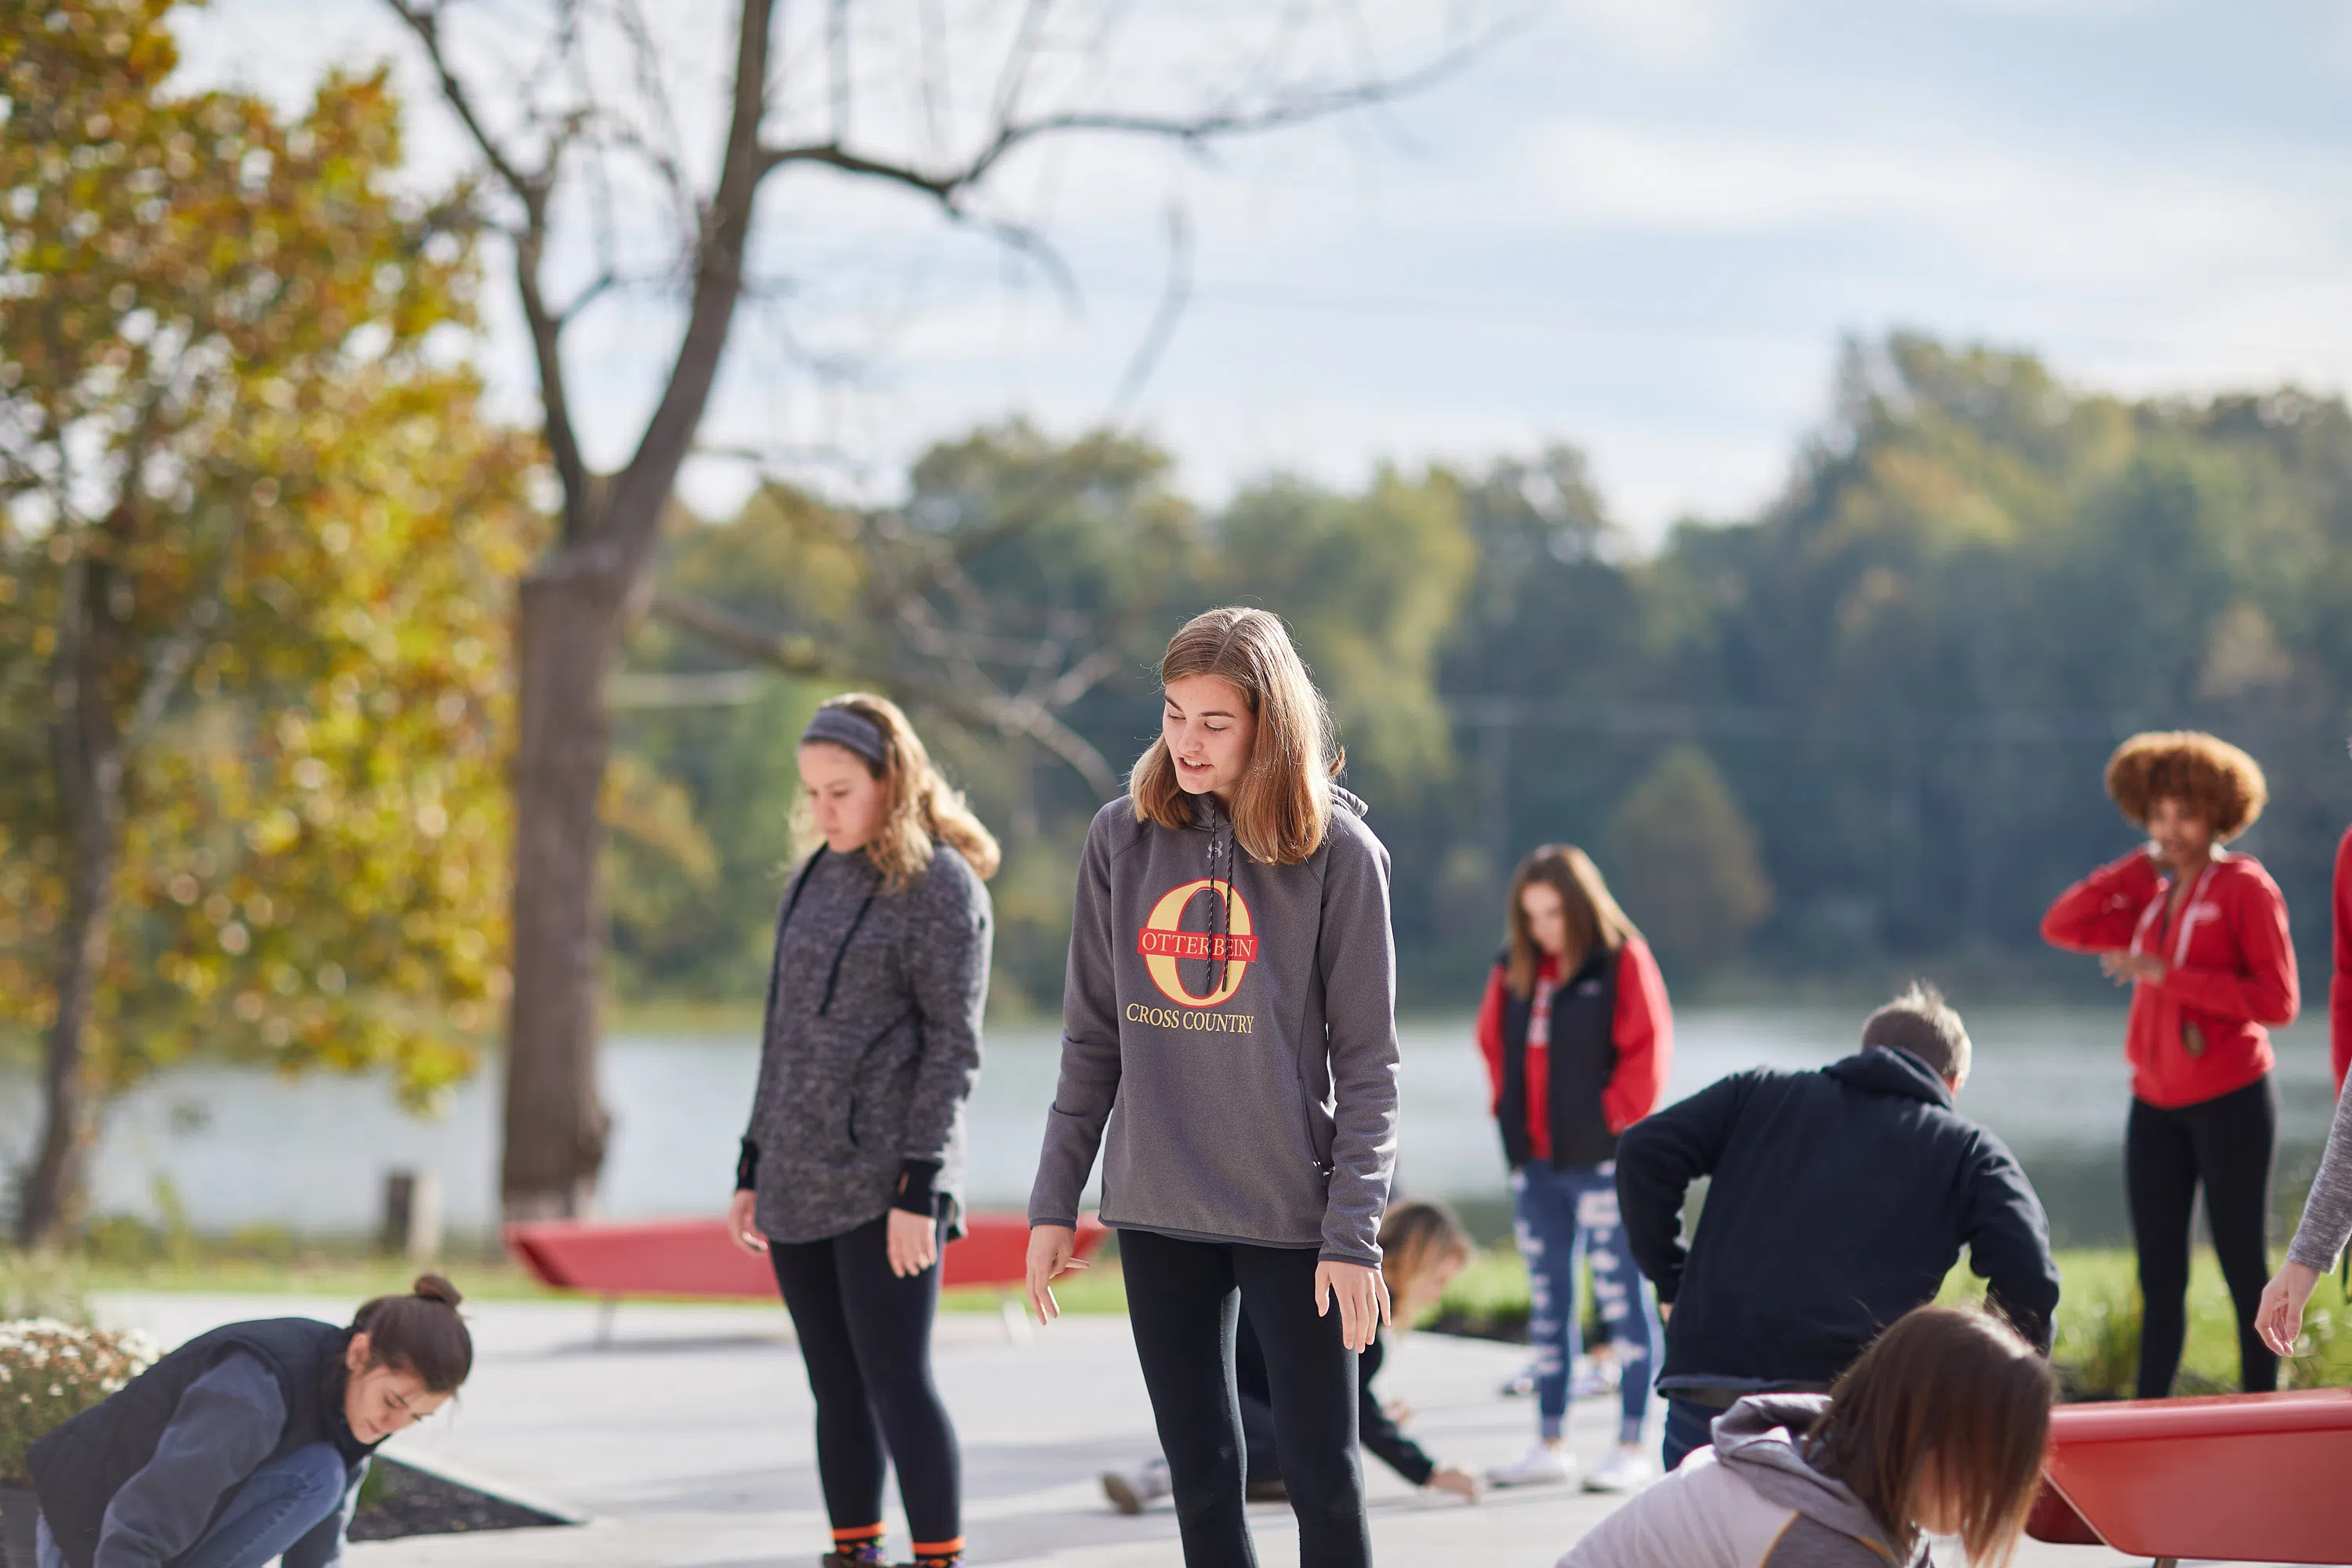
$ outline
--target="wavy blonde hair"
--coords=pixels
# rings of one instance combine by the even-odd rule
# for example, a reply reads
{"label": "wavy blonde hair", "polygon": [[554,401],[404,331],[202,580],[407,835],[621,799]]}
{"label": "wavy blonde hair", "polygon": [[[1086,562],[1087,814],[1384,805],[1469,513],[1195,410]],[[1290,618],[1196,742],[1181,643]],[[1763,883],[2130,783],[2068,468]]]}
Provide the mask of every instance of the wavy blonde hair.
{"label": "wavy blonde hair", "polygon": [[[963,796],[940,773],[905,713],[886,697],[855,691],[832,698],[819,706],[848,710],[877,726],[884,736],[887,760],[878,764],[842,745],[887,787],[883,823],[864,851],[883,874],[885,891],[900,891],[930,865],[936,843],[944,843],[962,856],[982,880],[993,876],[1001,862],[1000,845],[968,806]],[[803,792],[793,809],[792,822],[796,860],[804,859],[822,842]],[[806,743],[837,744],[826,740]]]}
{"label": "wavy blonde hair", "polygon": [[[1331,781],[1343,763],[1328,710],[1279,617],[1260,608],[1227,607],[1204,612],[1185,624],[1169,643],[1158,670],[1162,685],[1202,674],[1222,679],[1241,691],[1255,721],[1251,761],[1231,806],[1235,842],[1261,864],[1297,864],[1319,849],[1328,832],[1333,799]],[[1137,819],[1180,829],[1193,823],[1192,798],[1181,787],[1163,737],[1153,741],[1132,769],[1129,787]]]}

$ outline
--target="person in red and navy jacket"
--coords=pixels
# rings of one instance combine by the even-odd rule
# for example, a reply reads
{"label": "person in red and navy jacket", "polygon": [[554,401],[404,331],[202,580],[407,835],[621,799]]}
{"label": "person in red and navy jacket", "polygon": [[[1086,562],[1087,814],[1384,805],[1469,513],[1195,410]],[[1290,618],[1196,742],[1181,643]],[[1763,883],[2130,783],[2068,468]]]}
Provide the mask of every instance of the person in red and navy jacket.
{"label": "person in red and navy jacket", "polygon": [[2131,737],[2109,759],[2105,786],[2126,816],[2147,833],[2147,843],[2065,889],[2043,916],[2042,935],[2056,947],[2099,955],[2105,973],[2133,989],[2126,1040],[2134,1095],[2126,1127],[2126,1177],[2145,1310],[2137,1391],[2142,1399],[2168,1395],[2184,1344],[2193,1205],[2200,1183],[2217,1254],[2239,1318],[2242,1385],[2248,1393],[2275,1389],[2278,1362],[2256,1329],[2256,1311],[2270,1272],[2266,1244],[2279,1112],[2269,1029],[2291,1023],[2300,1007],[2297,972],[2285,903],[2275,883],[2254,858],[2220,847],[2252,826],[2268,798],[2261,767],[2242,750],[2203,732],[2152,732]]}
{"label": "person in red and navy jacket", "polygon": [[1590,1258],[1600,1315],[1620,1350],[1622,1416],[1619,1447],[1584,1482],[1593,1490],[1633,1490],[1654,1473],[1640,1439],[1663,1340],[1656,1310],[1619,1224],[1614,1164],[1618,1135],[1656,1107],[1673,1053],[1671,1011],[1656,963],[1589,857],[1572,846],[1546,845],[1526,858],[1512,879],[1507,914],[1509,942],[1489,977],[1476,1027],[1511,1177],[1517,1242],[1530,1276],[1529,1338],[1536,1353],[1539,1440],[1524,1459],[1490,1473],[1496,1486],[1566,1481],[1576,1474],[1562,1436],[1572,1367],[1582,1346],[1574,1294],[1580,1263]]}

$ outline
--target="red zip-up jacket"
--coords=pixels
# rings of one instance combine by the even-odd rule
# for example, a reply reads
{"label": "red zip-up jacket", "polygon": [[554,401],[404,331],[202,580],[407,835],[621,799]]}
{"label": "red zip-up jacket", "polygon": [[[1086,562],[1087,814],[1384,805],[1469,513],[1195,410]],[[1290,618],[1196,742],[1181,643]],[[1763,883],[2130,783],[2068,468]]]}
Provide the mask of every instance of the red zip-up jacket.
{"label": "red zip-up jacket", "polygon": [[[1673,1022],[1668,996],[1654,956],[1640,937],[1628,937],[1620,952],[1612,1027],[1617,1063],[1602,1096],[1602,1110],[1612,1133],[1620,1133],[1656,1108],[1670,1069],[1673,1044]],[[1505,967],[1498,963],[1491,972],[1475,1026],[1476,1038],[1490,1077],[1490,1115],[1498,1115],[1503,1085],[1503,1022],[1506,991]],[[1526,1068],[1526,1096],[1531,1153],[1538,1159],[1549,1160],[1549,1052],[1529,1049]],[[1553,987],[1560,979],[1557,961],[1547,958],[1538,969],[1537,985]]]}
{"label": "red zip-up jacket", "polygon": [[2352,829],[2347,831],[2339,844],[2332,886],[2333,926],[2333,960],[2330,991],[2330,1026],[2332,1062],[2337,1095],[2342,1095],[2348,1070],[2352,1070]]}
{"label": "red zip-up jacket", "polygon": [[2053,945],[2086,953],[2126,950],[2152,954],[2166,966],[2161,982],[2134,984],[2126,1047],[2136,1098],[2158,1108],[2178,1108],[2211,1100],[2258,1080],[2274,1063],[2267,1027],[2288,1025],[2299,1011],[2298,978],[2285,904],[2276,885],[2255,859],[2218,850],[2176,916],[2167,921],[2166,905],[2171,884],[2142,849],[2095,870],[2061,894],[2043,917],[2042,935]]}

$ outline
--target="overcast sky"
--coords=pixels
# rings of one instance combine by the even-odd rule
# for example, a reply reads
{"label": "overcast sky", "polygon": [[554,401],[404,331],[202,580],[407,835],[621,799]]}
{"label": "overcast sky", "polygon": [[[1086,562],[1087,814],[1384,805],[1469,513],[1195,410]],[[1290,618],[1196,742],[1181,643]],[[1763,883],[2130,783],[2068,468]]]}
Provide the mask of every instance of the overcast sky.
{"label": "overcast sky", "polygon": [[[1380,461],[1473,460],[1564,439],[1586,449],[1614,513],[1648,537],[1678,516],[1747,513],[1783,482],[1794,445],[1822,418],[1839,335],[1903,327],[2038,351],[2078,383],[2185,394],[2289,380],[2342,392],[2352,369],[2352,8],[2331,3],[2094,0],[1559,0],[1474,66],[1373,118],[1266,137],[1202,162],[1128,143],[1029,160],[1013,169],[1000,201],[1039,222],[1075,271],[1078,304],[980,236],[949,233],[918,205],[805,175],[763,197],[764,266],[794,286],[744,321],[706,430],[719,442],[813,451],[809,478],[883,495],[925,442],[1019,414],[1065,434],[1102,420],[1154,312],[1166,271],[1165,213],[1181,206],[1193,230],[1192,300],[1129,418],[1177,454],[1186,489],[1210,499],[1276,468],[1353,484]],[[298,100],[325,65],[397,51],[377,0],[217,0],[182,26],[191,80],[237,83]],[[569,343],[596,458],[624,457],[664,352],[662,318],[621,307]],[[502,283],[484,357],[509,412],[527,415],[532,395]],[[688,498],[707,510],[730,505],[746,481],[741,464],[709,458],[690,475]],[[459,144],[427,111],[415,123],[417,156],[431,171],[451,164]],[[683,33],[703,0],[648,6]],[[1408,58],[1418,40],[1406,24],[1382,47]],[[1160,0],[1163,31],[1196,11]]]}

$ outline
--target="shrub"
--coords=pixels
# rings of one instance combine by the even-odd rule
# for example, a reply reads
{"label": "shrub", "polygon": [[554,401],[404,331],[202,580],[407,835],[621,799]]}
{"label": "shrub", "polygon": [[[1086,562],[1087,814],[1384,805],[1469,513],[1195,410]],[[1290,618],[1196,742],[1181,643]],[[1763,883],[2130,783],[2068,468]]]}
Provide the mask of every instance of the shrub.
{"label": "shrub", "polygon": [[84,1326],[90,1324],[85,1272],[79,1260],[50,1251],[27,1251],[0,1247],[0,1323],[33,1319],[52,1319]]}
{"label": "shrub", "polygon": [[26,1453],[38,1438],[83,1410],[101,1402],[154,1363],[161,1352],[152,1338],[140,1331],[121,1332],[80,1327],[50,1318],[0,1323],[0,1485],[26,1485]]}

